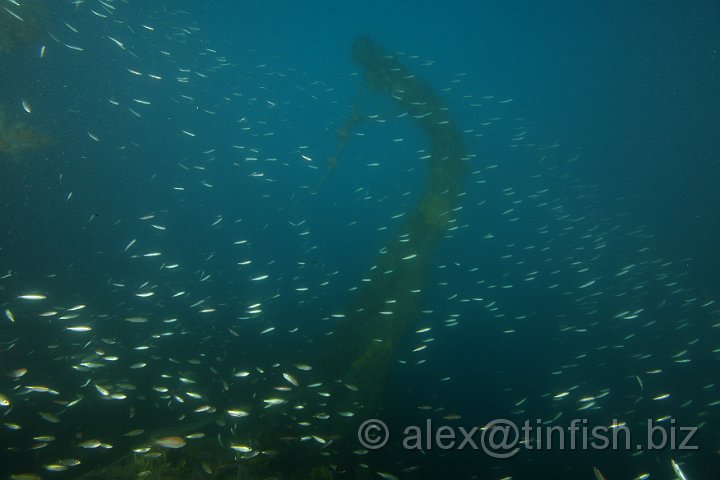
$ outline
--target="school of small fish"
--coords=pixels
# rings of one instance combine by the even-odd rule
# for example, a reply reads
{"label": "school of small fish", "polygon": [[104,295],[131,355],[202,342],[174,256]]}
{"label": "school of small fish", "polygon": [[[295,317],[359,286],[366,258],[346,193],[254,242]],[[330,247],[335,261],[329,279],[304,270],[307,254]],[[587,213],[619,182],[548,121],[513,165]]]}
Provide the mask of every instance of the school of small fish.
{"label": "school of small fish", "polygon": [[[250,63],[251,56],[213,43],[189,12],[154,5],[145,11],[136,1],[76,0],[56,2],[43,42],[27,61],[41,79],[63,63],[96,75],[92,83],[102,98],[85,99],[82,85],[66,85],[67,116],[75,120],[64,135],[78,148],[80,166],[58,176],[47,192],[72,213],[66,229],[95,240],[62,270],[25,271],[22,258],[3,258],[0,291],[4,320],[0,334],[0,438],[6,458],[33,459],[35,468],[2,472],[15,480],[49,478],[132,453],[150,458],[216,436],[217,445],[240,460],[268,454],[244,425],[280,410],[294,429],[286,444],[310,443],[335,462],[330,422],[356,421],[358,410],[331,411],[327,398],[354,385],[320,377],[311,353],[313,340],[331,335],[347,300],[363,281],[373,258],[414,203],[428,152],[406,136],[404,115],[378,100],[368,100],[366,119],[352,130],[349,151],[334,172],[338,186],[333,189],[321,158],[335,147],[334,132],[351,106],[330,85],[295,67],[273,67],[273,61]],[[500,364],[468,364],[480,382],[486,381],[508,409],[498,415],[516,419],[539,418],[548,426],[581,416],[603,426],[636,425],[648,416],[660,425],[674,421],[706,431],[719,419],[720,393],[713,371],[720,359],[720,303],[685,274],[692,259],[665,258],[652,232],[625,213],[622,200],[608,201],[573,168],[582,153],[569,154],[559,143],[534,140],[530,122],[513,114],[514,99],[475,92],[468,74],[458,73],[439,91],[458,112],[471,153],[462,205],[446,213],[453,219],[424,290],[415,292],[438,300],[425,303],[408,345],[398,347],[396,369],[428,384],[406,402],[421,414],[457,423],[466,419],[447,395],[440,402],[429,392],[449,388],[460,374],[451,370],[438,377],[435,351],[479,330],[505,352],[522,352],[529,337],[542,344],[550,359],[522,367],[532,381],[521,381]],[[114,174],[98,174],[98,182],[133,192],[127,204],[98,213],[74,176],[112,163],[137,170],[137,185],[114,185]],[[646,479],[659,461],[668,478],[685,479],[696,453],[655,458],[654,452],[638,451],[626,455],[643,458],[648,471],[629,471],[626,478]],[[375,467],[370,453],[357,446],[357,463],[381,479],[420,478],[417,464]],[[51,102],[28,85],[15,107],[33,119],[45,116]],[[26,0],[3,0],[2,14],[23,23]],[[419,73],[439,62],[398,54]],[[474,478],[514,478],[510,463]],[[315,392],[316,405],[295,402],[297,390]],[[207,419],[212,426],[189,431],[183,426]],[[587,467],[588,477],[605,478],[600,465]],[[166,158],[164,145],[185,151],[181,157]],[[317,118],[320,108],[337,110],[337,118]],[[178,432],[156,437],[153,430],[175,426]],[[198,465],[211,479],[214,467],[198,459]],[[156,163],[134,163],[131,158],[157,158]],[[412,263],[422,252],[413,252],[401,259]],[[381,314],[392,317],[392,298]]]}

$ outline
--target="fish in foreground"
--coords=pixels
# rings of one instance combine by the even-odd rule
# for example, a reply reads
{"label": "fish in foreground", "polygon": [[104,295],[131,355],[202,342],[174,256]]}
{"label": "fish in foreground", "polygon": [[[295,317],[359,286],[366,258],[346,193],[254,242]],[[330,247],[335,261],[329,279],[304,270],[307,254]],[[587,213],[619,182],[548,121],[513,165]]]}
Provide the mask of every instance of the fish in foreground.
{"label": "fish in foreground", "polygon": [[681,469],[679,465],[676,463],[674,459],[671,459],[671,464],[673,469],[679,480],[688,480],[684,473]]}
{"label": "fish in foreground", "polygon": [[163,437],[155,440],[155,444],[161,447],[165,448],[176,449],[184,447],[186,445],[186,441],[182,437],[176,436],[166,436],[168,437]]}
{"label": "fish in foreground", "polygon": [[41,294],[32,293],[30,294],[26,294],[18,296],[19,299],[28,300],[43,300],[47,298],[45,295]]}

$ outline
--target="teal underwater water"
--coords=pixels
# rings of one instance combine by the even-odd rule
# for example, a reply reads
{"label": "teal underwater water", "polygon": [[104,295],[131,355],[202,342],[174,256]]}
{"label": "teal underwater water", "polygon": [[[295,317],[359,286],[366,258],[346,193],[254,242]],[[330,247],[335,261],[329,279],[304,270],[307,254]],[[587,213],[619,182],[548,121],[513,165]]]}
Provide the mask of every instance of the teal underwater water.
{"label": "teal underwater water", "polygon": [[[553,479],[713,479],[719,467],[720,255],[720,146],[715,129],[720,121],[720,8],[714,1],[470,2],[232,2],[102,0],[37,2],[7,0],[0,15],[0,478],[76,478],[126,455],[175,455],[208,438],[236,464],[269,455],[256,433],[275,413],[294,426],[283,431],[279,458],[301,445],[317,454],[337,478],[350,478],[346,471],[368,472],[366,478]],[[453,208],[436,212],[449,221],[436,250],[409,255],[401,261],[428,260],[426,279],[416,293],[417,318],[393,348],[378,417],[387,424],[392,437],[384,449],[368,449],[358,440],[324,436],[327,426],[371,417],[361,410],[334,409],[324,395],[347,390],[339,379],[323,378],[318,361],[385,249],[396,237],[428,186],[428,136],[388,91],[375,91],[351,55],[353,42],[366,34],[437,93],[462,136],[465,170]],[[428,423],[456,433],[473,430],[478,448],[407,447],[403,429]],[[632,432],[632,448],[568,446],[573,419],[582,427]],[[491,425],[497,418],[537,428],[517,437],[519,452],[503,459],[479,445],[505,430]],[[225,463],[197,460],[197,478],[219,478]],[[555,425],[568,444],[541,447],[540,437]],[[648,450],[648,438],[659,441],[661,434],[677,434],[676,444]],[[162,430],[185,447],[165,449],[155,432]],[[313,394],[309,404],[291,400],[302,389]],[[694,431],[689,450],[678,445],[687,431]],[[392,322],[393,298],[382,313]]]}

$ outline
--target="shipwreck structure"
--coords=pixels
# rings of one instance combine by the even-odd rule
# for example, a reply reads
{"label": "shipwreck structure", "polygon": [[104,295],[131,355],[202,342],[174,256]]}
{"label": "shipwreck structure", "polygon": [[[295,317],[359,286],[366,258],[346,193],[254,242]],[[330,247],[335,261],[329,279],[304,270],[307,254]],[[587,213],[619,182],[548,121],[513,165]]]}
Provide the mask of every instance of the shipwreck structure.
{"label": "shipwreck structure", "polygon": [[[421,198],[389,243],[381,249],[369,274],[369,280],[356,290],[345,311],[345,316],[330,336],[312,345],[308,356],[316,358],[316,370],[328,395],[319,397],[317,390],[298,388],[288,395],[286,404],[243,419],[242,436],[253,445],[253,452],[242,453],[219,444],[217,435],[227,430],[226,420],[219,417],[202,425],[208,431],[205,440],[194,442],[179,450],[154,451],[154,455],[131,454],[106,467],[80,477],[84,479],[109,478],[137,478],[137,474],[147,479],[195,478],[212,479],[259,478],[319,480],[377,478],[375,474],[353,465],[353,451],[359,448],[356,431],[359,423],[373,415],[382,405],[384,389],[397,346],[418,317],[422,292],[434,252],[453,220],[453,211],[459,204],[466,158],[461,134],[440,98],[427,83],[413,74],[393,55],[367,37],[361,37],[352,45],[353,58],[364,71],[366,89],[388,96],[394,104],[413,118],[428,140],[428,178]],[[153,433],[152,438],[168,434],[180,435],[199,426],[180,426]],[[340,136],[342,152],[350,130],[363,119],[354,114]],[[315,418],[330,417],[299,433],[298,422]],[[350,415],[338,415],[338,412],[354,412]]]}

